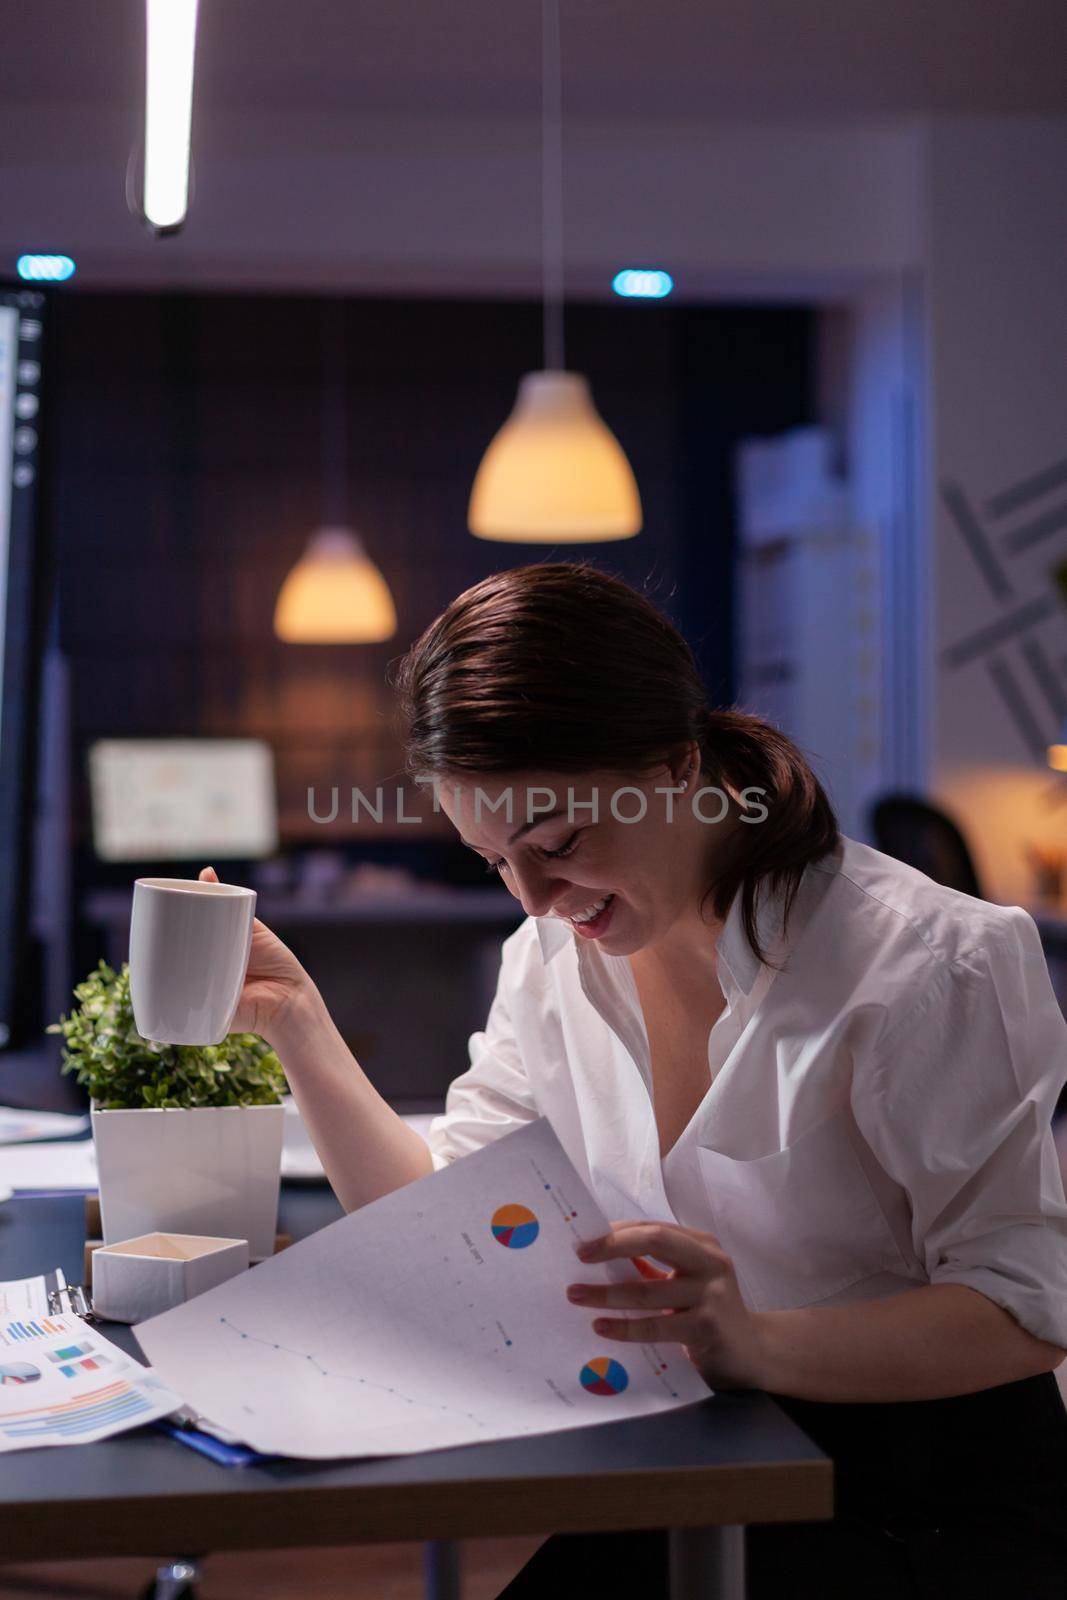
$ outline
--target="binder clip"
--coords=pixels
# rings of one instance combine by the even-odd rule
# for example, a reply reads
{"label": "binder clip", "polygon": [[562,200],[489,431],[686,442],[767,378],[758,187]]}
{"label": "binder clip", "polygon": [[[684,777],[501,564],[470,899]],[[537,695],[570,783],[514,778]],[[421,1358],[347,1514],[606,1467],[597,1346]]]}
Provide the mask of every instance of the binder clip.
{"label": "binder clip", "polygon": [[[48,1288],[49,1313],[60,1314],[67,1310],[92,1323],[97,1320],[90,1300],[82,1284],[65,1284],[55,1288]],[[67,1304],[62,1303],[64,1294],[67,1298]]]}

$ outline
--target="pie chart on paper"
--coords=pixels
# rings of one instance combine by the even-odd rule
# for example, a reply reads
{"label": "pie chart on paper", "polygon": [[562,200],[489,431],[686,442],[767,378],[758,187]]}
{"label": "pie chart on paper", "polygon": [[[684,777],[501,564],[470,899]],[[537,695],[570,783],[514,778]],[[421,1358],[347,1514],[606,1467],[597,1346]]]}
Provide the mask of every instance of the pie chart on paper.
{"label": "pie chart on paper", "polygon": [[506,1204],[496,1209],[491,1220],[491,1230],[498,1243],[509,1249],[523,1249],[533,1244],[540,1231],[538,1219],[531,1210],[520,1204]]}
{"label": "pie chart on paper", "polygon": [[41,1374],[37,1367],[25,1362],[8,1362],[0,1365],[0,1385],[19,1385],[34,1382],[40,1379]]}
{"label": "pie chart on paper", "polygon": [[593,1359],[581,1369],[580,1380],[583,1387],[590,1393],[605,1396],[619,1395],[628,1387],[629,1377],[624,1365],[611,1357],[603,1356]]}

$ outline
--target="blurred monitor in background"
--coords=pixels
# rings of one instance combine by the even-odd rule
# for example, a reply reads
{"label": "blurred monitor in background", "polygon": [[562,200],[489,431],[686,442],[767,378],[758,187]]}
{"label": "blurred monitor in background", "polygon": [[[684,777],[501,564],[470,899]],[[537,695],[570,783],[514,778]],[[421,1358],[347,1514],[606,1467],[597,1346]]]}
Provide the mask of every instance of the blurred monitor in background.
{"label": "blurred monitor in background", "polygon": [[45,574],[38,527],[42,385],[47,315],[44,293],[0,285],[0,1047],[14,1043],[23,1023],[29,943],[29,860],[36,764],[37,710],[44,631]]}
{"label": "blurred monitor in background", "polygon": [[98,858],[107,862],[182,860],[207,864],[226,859],[257,859],[272,855],[279,845],[273,756],[269,744],[257,739],[100,739],[89,748],[89,766],[94,848]]}

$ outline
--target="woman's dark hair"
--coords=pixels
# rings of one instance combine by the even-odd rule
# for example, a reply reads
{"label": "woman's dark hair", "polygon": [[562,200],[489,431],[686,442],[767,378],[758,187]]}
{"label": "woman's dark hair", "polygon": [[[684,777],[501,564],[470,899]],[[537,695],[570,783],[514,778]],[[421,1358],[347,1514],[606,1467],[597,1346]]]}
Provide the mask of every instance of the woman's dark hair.
{"label": "woman's dark hair", "polygon": [[410,777],[450,777],[535,770],[575,773],[598,769],[632,774],[653,769],[696,739],[709,784],[760,788],[767,818],[739,830],[745,846],[708,888],[717,918],[723,918],[740,886],[743,929],[758,960],[767,962],[756,928],[756,893],[763,881],[784,892],[783,913],[787,920],[806,864],[829,853],[839,839],[837,820],[826,794],[798,747],[771,724],[738,708],[711,709],[688,642],[647,597],[586,561],[534,563],[493,574],[459,595],[408,650],[392,675],[404,726],[405,770]]}

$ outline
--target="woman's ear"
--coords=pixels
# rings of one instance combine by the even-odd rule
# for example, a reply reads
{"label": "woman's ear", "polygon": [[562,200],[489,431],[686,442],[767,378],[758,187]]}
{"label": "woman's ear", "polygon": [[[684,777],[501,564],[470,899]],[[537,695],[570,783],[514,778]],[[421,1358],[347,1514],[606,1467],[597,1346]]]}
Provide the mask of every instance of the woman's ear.
{"label": "woman's ear", "polygon": [[672,784],[676,786],[689,787],[699,771],[700,753],[699,744],[695,741],[690,741],[679,749],[678,753],[668,762]]}

